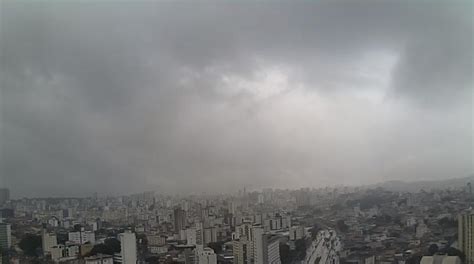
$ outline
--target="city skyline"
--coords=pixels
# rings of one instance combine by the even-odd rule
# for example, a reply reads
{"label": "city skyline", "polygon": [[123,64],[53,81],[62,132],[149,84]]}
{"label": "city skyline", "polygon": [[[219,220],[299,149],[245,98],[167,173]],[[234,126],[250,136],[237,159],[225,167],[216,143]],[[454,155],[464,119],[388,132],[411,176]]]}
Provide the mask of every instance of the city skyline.
{"label": "city skyline", "polygon": [[454,186],[440,183],[440,188],[406,192],[377,187],[361,188],[278,190],[267,189],[256,192],[241,192],[237,195],[225,194],[210,196],[166,196],[151,192],[115,197],[105,197],[9,200],[0,206],[0,259],[5,263],[124,264],[261,264],[346,264],[350,263],[369,264],[424,264],[443,263],[472,264],[472,238],[474,233],[472,204],[474,198],[470,184]]}
{"label": "city skyline", "polygon": [[349,185],[339,184],[320,186],[283,187],[263,186],[257,188],[249,185],[235,186],[235,188],[225,191],[192,192],[182,193],[164,190],[159,188],[155,189],[150,188],[133,192],[102,192],[84,193],[79,196],[66,196],[58,194],[53,194],[42,196],[31,196],[25,195],[21,196],[8,188],[0,188],[0,204],[7,200],[36,199],[70,199],[101,198],[121,197],[147,194],[151,194],[166,197],[177,197],[184,198],[192,196],[201,197],[206,197],[210,198],[222,195],[239,196],[248,193],[257,193],[264,192],[269,190],[276,191],[327,190],[331,190],[343,192],[349,190],[368,190],[378,188],[388,191],[406,193],[415,193],[424,190],[457,189],[469,189],[472,182],[474,182],[474,174],[467,177],[436,180],[417,180],[407,181],[395,180],[363,185]]}

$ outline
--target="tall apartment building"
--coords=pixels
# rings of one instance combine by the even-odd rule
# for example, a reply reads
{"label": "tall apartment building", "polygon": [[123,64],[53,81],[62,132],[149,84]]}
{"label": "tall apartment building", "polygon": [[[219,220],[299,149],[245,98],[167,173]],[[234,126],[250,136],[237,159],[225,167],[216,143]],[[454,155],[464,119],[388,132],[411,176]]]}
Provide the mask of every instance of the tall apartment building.
{"label": "tall apartment building", "polygon": [[466,258],[465,260],[465,264],[474,264],[474,213],[469,211],[468,213],[460,214],[458,217],[458,245],[460,250],[464,253]]}
{"label": "tall apartment building", "polygon": [[121,243],[121,263],[124,264],[136,264],[137,260],[136,238],[135,234],[129,231],[126,231],[126,232],[119,234],[118,237]]}
{"label": "tall apartment building", "polygon": [[264,233],[264,228],[260,226],[253,226],[253,235],[254,239],[253,244],[253,264],[280,264],[279,245],[279,240],[278,236],[270,235]]}
{"label": "tall apartment building", "polygon": [[234,250],[234,263],[239,264],[280,264],[279,245],[279,238],[276,236],[265,234],[264,227],[257,225],[252,225],[248,223],[245,223],[236,228],[236,239],[233,244]]}
{"label": "tall apartment building", "polygon": [[263,256],[264,258],[262,263],[275,264],[281,264],[281,261],[279,251],[279,239],[277,236],[269,235],[264,235],[263,242]]}
{"label": "tall apartment building", "polygon": [[233,241],[233,257],[234,255],[233,263],[236,264],[250,264],[251,262],[250,257],[252,254],[250,243],[245,237],[244,237],[234,240]]}
{"label": "tall apartment building", "polygon": [[196,228],[189,228],[187,229],[186,230],[186,237],[187,245],[197,245],[197,232]]}
{"label": "tall apartment building", "polygon": [[11,228],[10,224],[6,223],[0,223],[0,249],[9,249],[11,246]]}
{"label": "tall apartment building", "polygon": [[180,208],[175,208],[173,212],[174,223],[174,227],[175,231],[179,233],[179,231],[185,229],[186,227],[186,211]]}
{"label": "tall apartment building", "polygon": [[196,234],[196,245],[203,245],[204,241],[203,227],[203,223],[202,222],[198,222],[195,224]]}
{"label": "tall apartment building", "polygon": [[253,244],[252,242],[253,250],[253,262],[256,264],[263,264],[265,259],[263,247],[264,245],[264,228],[261,226],[253,226],[252,229]]}
{"label": "tall apartment building", "polygon": [[213,242],[217,242],[218,241],[217,232],[217,227],[211,227],[207,228],[204,228],[203,231],[203,245],[206,245]]}
{"label": "tall apartment building", "polygon": [[57,246],[57,238],[56,234],[52,233],[48,233],[45,229],[43,229],[42,234],[42,247],[43,253],[44,255],[51,254],[51,249],[56,246]]}

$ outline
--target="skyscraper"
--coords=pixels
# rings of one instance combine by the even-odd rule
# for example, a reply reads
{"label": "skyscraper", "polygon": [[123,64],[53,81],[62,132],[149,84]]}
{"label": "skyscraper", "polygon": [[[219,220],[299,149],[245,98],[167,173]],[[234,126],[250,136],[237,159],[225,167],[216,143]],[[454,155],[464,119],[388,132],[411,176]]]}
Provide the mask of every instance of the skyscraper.
{"label": "skyscraper", "polygon": [[234,263],[241,264],[246,264],[250,263],[259,264],[280,264],[279,245],[279,240],[278,236],[266,234],[263,227],[259,225],[253,225],[249,223],[244,223],[236,228],[236,239],[233,244],[234,248]]}
{"label": "skyscraper", "polygon": [[118,237],[121,243],[121,254],[122,264],[136,264],[137,260],[136,238],[135,234],[129,231],[120,234],[119,235]]}
{"label": "skyscraper", "polygon": [[459,249],[464,253],[466,258],[465,261],[466,264],[474,264],[474,212],[467,212],[469,213],[460,214],[458,218],[458,241]]}
{"label": "skyscraper", "polygon": [[44,228],[42,231],[42,246],[43,254],[46,255],[51,253],[51,249],[55,246],[57,246],[57,238],[56,234],[52,233],[48,233]]}
{"label": "skyscraper", "polygon": [[279,245],[279,240],[278,236],[266,234],[264,232],[263,227],[259,226],[253,226],[253,236],[254,240],[253,245],[253,263],[258,264],[265,264],[269,263],[274,264],[280,264]]}
{"label": "skyscraper", "polygon": [[185,229],[186,227],[186,213],[183,209],[179,208],[175,208],[173,212],[174,222],[174,227],[175,231],[179,233],[179,231]]}
{"label": "skyscraper", "polygon": [[263,227],[259,226],[255,226],[252,228],[252,232],[254,240],[253,245],[254,263],[257,264],[264,264],[265,257],[264,254],[264,232]]}
{"label": "skyscraper", "polygon": [[233,263],[236,264],[247,264],[251,263],[250,256],[252,255],[251,252],[250,242],[244,237],[234,240],[233,240],[233,254],[234,258]]}
{"label": "skyscraper", "polygon": [[280,256],[279,251],[279,239],[277,236],[271,235],[264,235],[264,240],[263,238],[264,244],[263,249],[264,263],[275,264],[281,264]]}
{"label": "skyscraper", "polygon": [[10,224],[4,223],[0,223],[0,249],[9,249],[11,246],[11,228]]}

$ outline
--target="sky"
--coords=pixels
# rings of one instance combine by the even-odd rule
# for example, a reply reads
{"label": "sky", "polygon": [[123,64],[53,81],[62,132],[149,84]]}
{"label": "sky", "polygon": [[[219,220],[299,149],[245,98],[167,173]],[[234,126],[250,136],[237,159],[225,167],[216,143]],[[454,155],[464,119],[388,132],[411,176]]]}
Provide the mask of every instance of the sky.
{"label": "sky", "polygon": [[469,1],[361,1],[140,1],[2,1],[0,7],[0,186],[8,187],[15,197],[80,196],[93,194],[123,194],[153,190],[164,193],[224,193],[240,189],[320,187],[336,185],[361,185],[393,180],[409,181],[465,177],[473,173],[473,4]]}

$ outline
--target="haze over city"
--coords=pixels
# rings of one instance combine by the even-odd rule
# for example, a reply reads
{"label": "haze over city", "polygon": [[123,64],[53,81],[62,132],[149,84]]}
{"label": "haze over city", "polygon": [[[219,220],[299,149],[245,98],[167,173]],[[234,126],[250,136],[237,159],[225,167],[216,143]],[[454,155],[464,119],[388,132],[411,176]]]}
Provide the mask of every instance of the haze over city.
{"label": "haze over city", "polygon": [[472,2],[463,1],[427,3],[422,1],[302,2],[204,2],[197,4],[170,1],[137,3],[124,1],[96,3],[45,1],[33,2],[2,1],[0,5],[0,70],[1,74],[0,113],[0,186],[10,188],[12,197],[83,196],[97,192],[115,194],[156,190],[168,193],[218,193],[247,188],[281,188],[322,187],[329,185],[362,185],[394,180],[431,180],[465,177],[473,174],[473,39]]}

